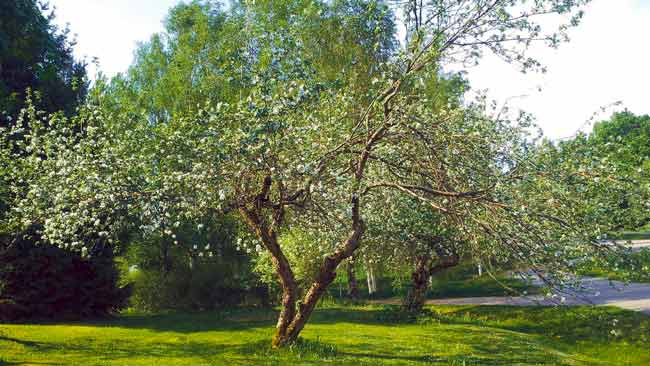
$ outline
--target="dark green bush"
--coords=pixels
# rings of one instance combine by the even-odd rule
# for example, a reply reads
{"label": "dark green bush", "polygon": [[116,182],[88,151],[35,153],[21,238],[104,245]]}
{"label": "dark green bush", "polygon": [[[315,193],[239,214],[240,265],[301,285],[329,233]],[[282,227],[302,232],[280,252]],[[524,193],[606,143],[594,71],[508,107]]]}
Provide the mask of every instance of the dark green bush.
{"label": "dark green bush", "polygon": [[105,316],[122,308],[126,305],[130,290],[129,286],[120,288],[118,284],[119,272],[114,264],[112,250],[97,240],[87,243],[91,249],[88,257],[47,244],[37,244],[39,237],[34,227],[22,233],[13,235],[6,235],[2,238],[0,246],[0,320],[8,321],[32,319],[78,319]]}

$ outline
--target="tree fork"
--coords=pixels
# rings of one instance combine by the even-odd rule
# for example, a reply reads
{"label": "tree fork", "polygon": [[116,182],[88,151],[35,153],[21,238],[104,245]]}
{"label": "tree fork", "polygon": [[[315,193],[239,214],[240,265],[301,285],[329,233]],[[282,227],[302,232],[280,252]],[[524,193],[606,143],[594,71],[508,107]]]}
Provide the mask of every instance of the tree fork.
{"label": "tree fork", "polygon": [[429,255],[422,255],[417,257],[415,263],[415,268],[411,276],[412,280],[412,287],[403,302],[403,307],[406,311],[416,313],[421,311],[426,300],[426,294],[428,287],[430,277],[449,268],[453,267],[459,264],[461,258],[455,253],[449,254],[444,251],[440,246],[436,248],[439,259],[436,265]]}
{"label": "tree fork", "polygon": [[[347,240],[333,253],[325,258],[317,276],[299,305],[297,309],[293,309],[293,318],[287,327],[279,327],[273,342],[273,346],[277,348],[283,347],[296,341],[299,335],[328,286],[332,283],[336,276],[336,270],[342,261],[352,256],[355,250],[359,247],[362,235],[365,230],[365,225],[359,214],[359,199],[355,194],[352,198],[352,208],[353,228]],[[278,245],[278,253],[284,257]],[[283,312],[285,311],[284,307],[288,305],[283,303]],[[279,277],[283,275],[278,272]],[[276,255],[272,251],[271,255]],[[295,299],[293,303],[295,307]]]}
{"label": "tree fork", "polygon": [[240,212],[244,217],[249,226],[253,229],[258,237],[266,248],[270,252],[273,265],[280,280],[283,291],[282,300],[282,305],[276,326],[276,333],[273,339],[273,346],[276,347],[285,343],[284,339],[286,336],[288,328],[295,316],[296,306],[296,302],[298,294],[298,286],[289,262],[281,249],[277,239],[277,233],[273,230],[268,228],[261,218],[259,212],[262,208],[258,205],[255,209],[249,210],[244,207],[240,207]]}
{"label": "tree fork", "polygon": [[285,346],[296,341],[299,335],[328,286],[332,283],[336,276],[336,270],[342,261],[350,257],[358,247],[365,227],[361,220],[354,220],[358,223],[343,246],[338,249],[331,255],[326,257],[322,265],[318,275],[301,302],[294,317],[284,335],[278,334],[274,340],[273,346],[277,348]]}

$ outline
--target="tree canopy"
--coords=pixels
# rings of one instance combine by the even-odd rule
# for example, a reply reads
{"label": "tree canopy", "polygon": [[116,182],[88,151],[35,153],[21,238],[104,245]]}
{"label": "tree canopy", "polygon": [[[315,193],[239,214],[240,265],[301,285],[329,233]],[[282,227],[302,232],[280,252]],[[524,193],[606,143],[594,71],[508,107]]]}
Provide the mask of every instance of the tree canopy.
{"label": "tree canopy", "polygon": [[607,145],[609,151],[613,154],[612,158],[626,165],[632,169],[648,169],[650,162],[650,146],[648,143],[650,136],[650,116],[646,115],[638,116],[628,111],[613,114],[609,120],[601,121],[595,124],[593,131],[589,136],[589,140],[596,144]]}
{"label": "tree canopy", "polygon": [[35,95],[39,109],[49,112],[63,111],[70,116],[79,104],[84,100],[88,87],[85,62],[76,60],[73,55],[74,40],[70,39],[68,28],[62,30],[54,24],[54,10],[47,14],[49,10],[48,3],[37,0],[13,0],[0,3],[0,127],[8,125],[25,105],[26,92],[29,87]]}
{"label": "tree canopy", "polygon": [[[580,21],[582,0],[519,1],[491,0],[383,3],[348,1],[240,2],[227,11],[198,2],[176,8],[167,22],[167,37],[155,36],[149,46],[145,45],[131,73],[106,86],[104,94],[72,118],[43,116],[32,107],[24,112],[3,143],[15,204],[8,221],[18,227],[36,222],[44,225],[43,234],[48,241],[77,250],[83,249],[82,233],[95,232],[113,242],[124,226],[145,233],[162,232],[172,238],[181,223],[212,214],[236,213],[248,229],[240,245],[267,251],[282,289],[282,303],[273,344],[279,348],[296,340],[342,262],[353,256],[383,217],[398,230],[378,234],[417,236],[443,226],[474,257],[500,261],[519,260],[555,289],[564,289],[575,282],[572,274],[579,263],[600,258],[620,248],[597,241],[612,225],[601,209],[584,204],[591,193],[619,189],[617,176],[594,158],[577,165],[572,161],[556,161],[557,146],[536,140],[531,119],[526,113],[511,121],[480,99],[472,103],[439,103],[440,68],[452,61],[478,62],[483,52],[491,52],[525,69],[542,67],[525,52],[536,40],[554,46],[565,40],[566,30]],[[318,250],[308,251],[318,265],[308,281],[298,281],[283,238],[314,241]],[[195,40],[214,36],[209,27],[239,30],[216,35],[217,47],[193,46]],[[18,145],[31,155],[13,160],[12,149]],[[111,96],[113,85],[134,98]],[[402,241],[395,237],[396,252],[409,253]],[[173,86],[168,91],[150,79]],[[398,15],[406,31],[397,31]],[[22,126],[30,126],[30,132],[22,136]],[[178,32],[186,27],[205,31]]]}

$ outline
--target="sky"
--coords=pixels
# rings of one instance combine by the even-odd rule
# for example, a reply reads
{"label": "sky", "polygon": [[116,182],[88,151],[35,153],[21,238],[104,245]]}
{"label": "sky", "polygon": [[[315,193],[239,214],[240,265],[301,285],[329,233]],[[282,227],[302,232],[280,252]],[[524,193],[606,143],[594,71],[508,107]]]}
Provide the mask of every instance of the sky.
{"label": "sky", "polygon": [[[626,108],[637,114],[650,114],[650,0],[593,0],[585,9],[586,13],[581,26],[570,31],[571,42],[563,45],[557,50],[546,49],[535,54],[549,70],[544,74],[522,74],[513,66],[491,57],[486,57],[479,66],[469,69],[467,74],[472,88],[476,90],[486,90],[489,97],[501,105],[507,104],[511,110],[522,109],[535,115],[546,136],[555,139],[572,137],[579,129],[588,132],[591,126],[590,120],[606,119],[613,111]],[[127,69],[133,59],[133,54],[138,42],[146,41],[154,33],[163,30],[162,22],[169,8],[179,0],[49,0],[56,8],[58,24],[69,24],[72,33],[77,35],[76,53],[78,57],[98,58],[101,71],[109,77]],[[97,71],[91,68],[91,76]]]}

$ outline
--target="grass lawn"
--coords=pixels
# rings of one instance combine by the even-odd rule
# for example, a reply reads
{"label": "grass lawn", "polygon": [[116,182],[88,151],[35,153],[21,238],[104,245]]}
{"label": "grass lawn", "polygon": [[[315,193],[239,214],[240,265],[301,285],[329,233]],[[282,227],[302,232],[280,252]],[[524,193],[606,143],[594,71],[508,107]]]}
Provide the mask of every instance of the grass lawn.
{"label": "grass lawn", "polygon": [[650,240],[650,231],[631,232],[625,231],[623,232],[617,233],[612,236],[617,240]]}
{"label": "grass lawn", "polygon": [[466,297],[499,296],[518,296],[525,292],[527,295],[536,294],[540,292],[538,287],[532,286],[517,278],[508,277],[502,276],[498,278],[499,282],[497,282],[492,278],[487,275],[480,277],[476,277],[469,280],[458,280],[442,281],[434,279],[428,294],[428,299],[436,299]]}
{"label": "grass lawn", "polygon": [[359,306],[355,307],[330,307],[319,309],[304,331],[302,344],[287,350],[273,351],[269,347],[275,316],[272,310],[242,310],[220,313],[180,314],[143,316],[125,315],[111,320],[77,323],[26,325],[0,325],[0,365],[298,365],[568,365],[622,365],[641,366],[650,365],[650,317],[614,308],[561,308],[463,307],[428,307],[429,313],[415,321],[401,318],[392,306]]}

